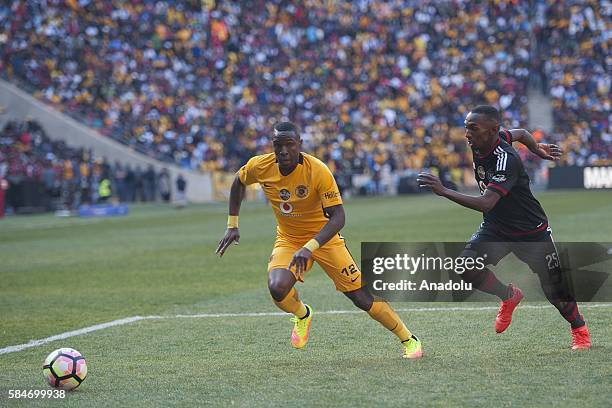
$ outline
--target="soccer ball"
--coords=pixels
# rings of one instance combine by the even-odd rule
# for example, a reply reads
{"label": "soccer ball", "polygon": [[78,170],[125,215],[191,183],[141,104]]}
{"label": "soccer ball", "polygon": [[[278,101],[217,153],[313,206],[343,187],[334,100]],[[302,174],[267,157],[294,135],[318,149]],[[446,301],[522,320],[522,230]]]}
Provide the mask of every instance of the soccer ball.
{"label": "soccer ball", "polygon": [[85,380],[87,373],[87,365],[83,356],[77,351],[71,348],[61,348],[54,351],[48,355],[44,362],[43,369],[43,373],[45,378],[52,387],[67,390],[72,390],[79,386]]}

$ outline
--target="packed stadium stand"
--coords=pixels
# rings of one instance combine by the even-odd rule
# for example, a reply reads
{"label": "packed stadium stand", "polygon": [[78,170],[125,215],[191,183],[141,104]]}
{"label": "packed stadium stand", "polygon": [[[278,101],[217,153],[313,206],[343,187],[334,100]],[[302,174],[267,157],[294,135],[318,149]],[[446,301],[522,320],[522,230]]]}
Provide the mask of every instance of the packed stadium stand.
{"label": "packed stadium stand", "polygon": [[[152,166],[145,168],[108,162],[105,158],[96,158],[92,151],[80,148],[75,148],[61,141],[51,140],[38,122],[31,120],[22,122],[10,121],[0,130],[0,176],[10,182],[6,205],[9,211],[19,208],[23,211],[39,211],[41,206],[48,210],[73,210],[81,204],[93,204],[105,201],[111,196],[104,197],[101,186],[106,182],[109,186],[111,195],[121,202],[147,202],[159,200],[166,201],[170,200],[171,182],[167,171],[156,172]],[[36,194],[37,198],[30,203],[22,202],[28,201]]]}
{"label": "packed stadium stand", "polygon": [[[554,132],[535,132],[538,139],[561,143],[567,151],[564,164],[611,163],[609,47],[610,3],[593,1],[424,1],[420,0],[370,1],[174,1],[6,1],[0,8],[0,71],[3,77],[61,111],[147,155],[191,169],[234,171],[252,155],[271,149],[267,135],[273,122],[286,117],[296,122],[302,130],[306,150],[328,162],[343,187],[351,183],[349,175],[367,173],[376,181],[385,175],[435,167],[459,184],[472,179],[470,153],[463,136],[463,120],[470,107],[485,102],[501,107],[505,127],[527,127],[527,87],[537,85],[549,95],[553,105]],[[528,158],[535,167],[539,159]]]}
{"label": "packed stadium stand", "polygon": [[566,149],[565,163],[582,165],[595,164],[610,164],[612,157],[612,137],[610,129],[610,68],[612,61],[610,54],[610,24],[612,12],[612,5],[609,1],[599,2],[594,1],[580,2],[563,0],[551,2],[547,8],[543,9],[537,33],[541,56],[540,68],[546,81],[545,89],[552,99],[555,129],[554,138]]}

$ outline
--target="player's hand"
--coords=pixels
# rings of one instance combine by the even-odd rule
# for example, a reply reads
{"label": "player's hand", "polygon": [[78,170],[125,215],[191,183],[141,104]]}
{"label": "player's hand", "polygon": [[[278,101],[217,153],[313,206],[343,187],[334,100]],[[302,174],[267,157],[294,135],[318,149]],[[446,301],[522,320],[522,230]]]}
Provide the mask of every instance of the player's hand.
{"label": "player's hand", "polygon": [[427,187],[431,189],[434,193],[438,195],[442,195],[444,190],[446,189],[442,184],[439,178],[431,174],[425,173],[420,173],[417,178],[417,183],[418,181],[420,187]]}
{"label": "player's hand", "polygon": [[295,264],[296,272],[296,277],[299,282],[304,282],[304,274],[306,271],[309,260],[312,258],[312,252],[308,249],[303,247],[295,253],[288,267],[289,271]]}
{"label": "player's hand", "polygon": [[235,246],[239,244],[240,236],[239,228],[227,228],[225,235],[219,242],[218,248],[216,250],[216,254],[218,254],[221,258],[231,243],[234,242]]}
{"label": "player's hand", "polygon": [[558,146],[554,144],[538,143],[537,145],[537,149],[532,152],[543,159],[554,161],[560,160],[563,153],[563,150]]}

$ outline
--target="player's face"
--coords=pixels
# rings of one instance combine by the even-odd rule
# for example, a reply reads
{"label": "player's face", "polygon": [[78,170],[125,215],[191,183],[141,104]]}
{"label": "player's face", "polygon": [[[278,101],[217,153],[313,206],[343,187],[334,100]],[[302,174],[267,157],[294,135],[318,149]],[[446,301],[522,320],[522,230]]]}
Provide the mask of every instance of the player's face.
{"label": "player's face", "polygon": [[291,131],[292,132],[276,132],[272,139],[275,155],[280,169],[291,171],[296,167],[299,161],[299,156],[301,148],[301,140],[296,133]]}
{"label": "player's face", "polygon": [[465,128],[465,136],[468,141],[468,144],[477,150],[485,150],[490,147],[492,142],[497,136],[499,129],[499,124],[484,115],[476,114],[470,112],[467,116],[464,122]]}

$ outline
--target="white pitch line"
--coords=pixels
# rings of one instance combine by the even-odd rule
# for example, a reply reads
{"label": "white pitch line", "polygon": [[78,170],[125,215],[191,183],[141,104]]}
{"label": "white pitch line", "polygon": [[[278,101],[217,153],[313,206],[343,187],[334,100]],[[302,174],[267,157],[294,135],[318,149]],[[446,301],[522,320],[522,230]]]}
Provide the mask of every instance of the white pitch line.
{"label": "white pitch line", "polygon": [[[280,312],[260,312],[258,313],[216,313],[192,314],[186,315],[182,314],[171,316],[148,316],[144,319],[185,318],[213,318],[236,317],[259,317],[284,316],[288,313]],[[480,307],[443,307],[421,308],[393,308],[398,312],[431,312],[444,311],[448,312],[457,311],[475,311],[498,310],[500,306],[484,306]],[[324,314],[334,315],[339,314],[358,314],[364,312],[358,309],[351,310],[341,310],[319,311],[316,312],[317,315]],[[602,308],[612,307],[612,303],[602,303],[600,304],[589,304],[579,305],[579,308]],[[520,309],[543,309],[552,308],[552,305],[547,304],[543,305],[521,305]]]}
{"label": "white pitch line", "polygon": [[[261,317],[286,316],[288,313],[280,312],[253,312],[251,313],[219,313],[163,315],[135,316],[116,320],[83,328],[36,340],[32,340],[23,344],[10,346],[0,349],[0,355],[21,351],[30,348],[46,344],[58,340],[65,339],[108,328],[132,323],[137,321],[185,318],[219,318],[242,317]],[[394,310],[400,312],[433,312],[478,311],[497,310],[499,306],[485,306],[481,307],[443,307],[421,308],[399,308]],[[319,311],[315,313],[318,315],[358,314],[364,312],[360,310],[356,309],[354,310],[341,310]],[[612,303],[602,303],[598,304],[586,304],[580,305],[580,309],[597,308],[607,308],[612,307]],[[552,308],[552,305],[521,305],[520,309],[545,309]]]}
{"label": "white pitch line", "polygon": [[32,340],[29,342],[24,344],[12,346],[0,349],[0,355],[15,352],[45,344],[52,342],[52,341],[64,339],[80,335],[107,328],[131,323],[135,321],[143,320],[144,318],[139,316],[127,317],[129,318],[120,319],[109,322],[87,327],[80,329],[66,332],[39,340]]}

